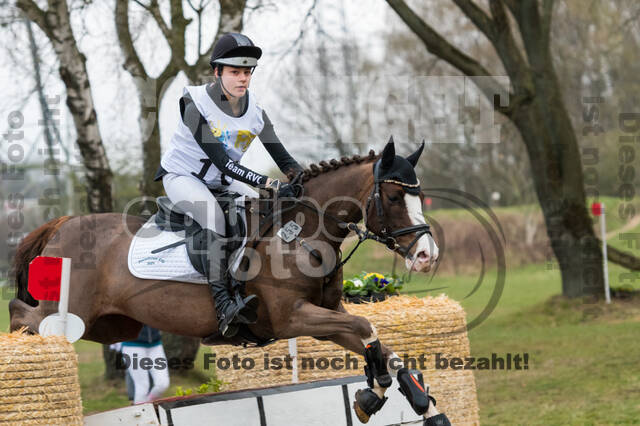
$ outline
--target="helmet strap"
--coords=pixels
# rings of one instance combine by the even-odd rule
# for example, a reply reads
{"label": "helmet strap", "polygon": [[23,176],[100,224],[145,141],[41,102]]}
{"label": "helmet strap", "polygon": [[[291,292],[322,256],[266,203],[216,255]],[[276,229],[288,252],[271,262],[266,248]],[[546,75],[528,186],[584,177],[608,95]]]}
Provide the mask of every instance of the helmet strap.
{"label": "helmet strap", "polygon": [[222,74],[224,65],[220,64],[216,64],[216,68],[218,73],[217,79],[219,82],[225,96],[229,96],[235,98],[237,97],[233,95],[224,87],[224,85],[222,79]]}

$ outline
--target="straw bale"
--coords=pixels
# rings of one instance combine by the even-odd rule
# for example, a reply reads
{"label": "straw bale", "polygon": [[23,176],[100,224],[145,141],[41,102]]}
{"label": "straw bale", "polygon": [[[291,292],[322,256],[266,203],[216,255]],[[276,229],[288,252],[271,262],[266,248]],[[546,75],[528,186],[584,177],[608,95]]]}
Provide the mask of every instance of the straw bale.
{"label": "straw bale", "polygon": [[82,407],[78,374],[78,365],[77,356],[72,345],[62,336],[43,337],[38,335],[29,335],[19,331],[8,334],[0,333],[0,426],[11,425],[82,425]]}
{"label": "straw bale", "polygon": [[[459,303],[442,296],[421,298],[406,296],[393,297],[381,302],[360,304],[345,303],[346,310],[351,314],[366,317],[376,328],[381,342],[389,347],[402,358],[407,357],[417,359],[421,354],[426,357],[425,367],[422,371],[425,381],[430,387],[430,393],[438,400],[438,409],[445,412],[453,424],[479,424],[479,414],[474,376],[471,370],[435,370],[435,354],[440,353],[446,357],[470,357],[470,350],[466,327],[466,315]],[[227,346],[213,347],[212,351],[218,359],[225,358],[231,359],[236,354],[240,359],[253,358],[256,367],[250,370],[241,369],[217,369],[217,376],[225,382],[223,390],[233,390],[285,384],[291,383],[292,371],[286,368],[276,370],[265,368],[264,355],[268,354],[269,359],[285,357],[288,353],[288,343],[286,339],[263,348],[242,348]],[[297,341],[298,358],[297,363],[299,381],[304,382],[364,374],[364,358],[331,342],[307,337],[299,337]],[[329,360],[340,358],[342,362],[324,369],[324,361],[317,365],[320,358]],[[347,355],[358,362],[356,368],[344,368]],[[308,363],[303,367],[304,358],[311,358],[317,362],[313,367]]]}

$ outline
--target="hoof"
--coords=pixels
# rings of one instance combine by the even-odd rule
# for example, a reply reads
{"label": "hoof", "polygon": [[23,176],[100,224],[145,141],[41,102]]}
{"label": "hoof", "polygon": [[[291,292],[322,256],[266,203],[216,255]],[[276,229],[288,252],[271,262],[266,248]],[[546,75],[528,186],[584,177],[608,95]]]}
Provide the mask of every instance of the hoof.
{"label": "hoof", "polygon": [[423,420],[423,426],[451,426],[451,424],[449,420],[445,414],[441,413],[437,415]]}
{"label": "hoof", "polygon": [[371,388],[358,390],[355,395],[354,410],[359,420],[363,423],[367,423],[372,415],[379,411],[387,400],[387,397],[380,398]]}
{"label": "hoof", "polygon": [[363,411],[358,404],[357,401],[354,401],[354,410],[356,414],[356,415],[361,423],[366,423],[370,420],[370,416]]}

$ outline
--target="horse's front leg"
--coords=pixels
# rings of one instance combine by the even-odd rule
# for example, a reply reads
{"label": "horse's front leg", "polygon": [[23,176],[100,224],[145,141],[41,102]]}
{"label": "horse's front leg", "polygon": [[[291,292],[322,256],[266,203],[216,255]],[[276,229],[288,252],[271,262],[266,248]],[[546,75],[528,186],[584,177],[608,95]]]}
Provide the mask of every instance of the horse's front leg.
{"label": "horse's front leg", "polygon": [[384,395],[387,388],[391,386],[392,380],[387,368],[382,346],[378,338],[375,327],[365,318],[323,308],[304,301],[296,305],[286,326],[276,332],[277,338],[287,338],[301,336],[308,336],[327,337],[346,348],[364,355],[366,362],[365,371],[369,388],[360,390],[356,394],[356,402],[354,407],[358,416],[362,422],[367,422],[370,416],[381,409],[387,399]]}
{"label": "horse's front leg", "polygon": [[[313,336],[322,340],[329,340],[351,351],[363,356],[365,355],[365,348],[363,345],[360,337],[352,333],[341,333],[336,335],[324,336]],[[403,363],[399,356],[390,348],[381,342],[382,354],[387,363],[387,366],[392,376],[396,376],[398,370],[403,367]],[[336,308],[338,312],[348,313],[341,301]]]}
{"label": "horse's front leg", "polygon": [[384,394],[392,381],[389,370],[398,375],[398,383],[417,414],[425,416],[425,425],[435,419],[444,422],[436,424],[447,425],[448,421],[444,415],[439,414],[429,399],[434,400],[427,395],[422,384],[415,380],[404,366],[399,356],[380,343],[374,326],[365,318],[348,314],[341,303],[336,311],[320,307],[307,302],[301,302],[294,310],[286,327],[278,332],[278,337],[285,338],[309,335],[318,338],[330,340],[343,347],[364,356],[366,362],[365,371],[369,388],[357,390],[354,408],[362,424],[368,422],[370,416],[379,411],[387,400]]}

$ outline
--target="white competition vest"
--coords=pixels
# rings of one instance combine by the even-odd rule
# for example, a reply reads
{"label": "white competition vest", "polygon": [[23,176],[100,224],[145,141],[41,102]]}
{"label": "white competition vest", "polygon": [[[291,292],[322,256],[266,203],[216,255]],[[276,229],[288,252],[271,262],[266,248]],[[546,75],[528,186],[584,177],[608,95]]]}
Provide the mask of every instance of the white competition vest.
{"label": "white competition vest", "polygon": [[[252,94],[248,94],[248,107],[244,115],[237,117],[232,117],[221,110],[210,97],[206,90],[206,85],[199,86],[185,86],[183,94],[189,94],[201,115],[205,118],[213,135],[223,146],[230,159],[238,163],[256,136],[260,134],[264,126],[261,107],[257,104]],[[180,120],[177,128],[171,139],[170,146],[161,159],[161,165],[166,171],[182,175],[189,175],[194,176],[203,181],[210,187],[220,186],[222,172],[211,161],[195,140],[190,129]],[[225,180],[230,183],[233,180],[226,175]]]}

